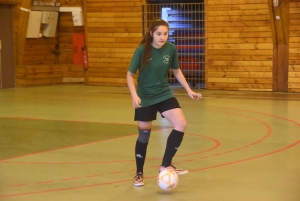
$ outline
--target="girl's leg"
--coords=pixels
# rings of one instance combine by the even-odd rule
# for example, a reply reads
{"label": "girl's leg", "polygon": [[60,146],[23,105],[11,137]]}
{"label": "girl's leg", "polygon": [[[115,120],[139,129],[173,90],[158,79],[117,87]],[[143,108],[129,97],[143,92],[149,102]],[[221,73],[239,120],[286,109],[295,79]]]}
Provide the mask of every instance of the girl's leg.
{"label": "girl's leg", "polygon": [[[186,129],[187,125],[187,123],[184,115],[181,109],[180,108],[176,108],[174,109],[168,110],[162,113],[163,116],[172,124],[174,129],[171,132],[168,138],[165,153],[163,158],[162,165],[163,167],[167,167],[171,165],[172,164],[172,160],[178,149],[183,139],[184,133]],[[188,172],[187,171],[185,173],[181,172],[177,172],[180,174],[184,174]]]}
{"label": "girl's leg", "polygon": [[151,128],[152,124],[151,120],[150,122],[144,122],[138,121],[138,138],[136,142],[135,151],[136,165],[137,169],[137,173],[139,173],[143,174],[143,167],[145,162],[147,147],[150,136]]}
{"label": "girl's leg", "polygon": [[173,108],[175,109],[168,110],[162,113],[163,116],[172,124],[174,129],[181,132],[185,132],[187,126],[187,122],[185,118],[184,114],[181,108]]}
{"label": "girl's leg", "polygon": [[152,122],[144,122],[138,121],[138,138],[136,142],[135,151],[135,155],[137,172],[134,178],[133,183],[134,186],[142,186],[144,185],[143,178],[143,169],[145,161],[147,148],[148,143],[150,135],[151,130]]}

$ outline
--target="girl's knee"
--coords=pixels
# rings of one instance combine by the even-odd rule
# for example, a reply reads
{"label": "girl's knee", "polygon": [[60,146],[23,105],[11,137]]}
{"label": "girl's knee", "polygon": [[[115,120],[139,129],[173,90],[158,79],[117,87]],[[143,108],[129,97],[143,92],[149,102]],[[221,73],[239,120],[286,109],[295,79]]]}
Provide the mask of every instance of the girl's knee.
{"label": "girl's knee", "polygon": [[184,121],[180,121],[177,125],[174,125],[174,129],[179,131],[184,132],[186,130],[187,126],[187,121],[186,120],[182,120]]}
{"label": "girl's knee", "polygon": [[140,122],[139,120],[138,125],[139,129],[151,129],[152,125],[152,122]]}

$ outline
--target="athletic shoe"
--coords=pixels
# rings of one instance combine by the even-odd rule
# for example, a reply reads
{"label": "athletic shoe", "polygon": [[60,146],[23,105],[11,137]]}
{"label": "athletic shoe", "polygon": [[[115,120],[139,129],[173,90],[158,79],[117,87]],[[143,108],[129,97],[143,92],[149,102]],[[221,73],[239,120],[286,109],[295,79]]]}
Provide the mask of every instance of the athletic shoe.
{"label": "athletic shoe", "polygon": [[161,166],[159,172],[160,172],[166,169],[173,169],[177,174],[178,175],[183,175],[188,173],[188,170],[180,169],[179,169],[172,165],[171,165],[167,167]]}
{"label": "athletic shoe", "polygon": [[133,185],[139,187],[144,185],[143,178],[143,174],[141,173],[136,173],[136,174],[133,181]]}

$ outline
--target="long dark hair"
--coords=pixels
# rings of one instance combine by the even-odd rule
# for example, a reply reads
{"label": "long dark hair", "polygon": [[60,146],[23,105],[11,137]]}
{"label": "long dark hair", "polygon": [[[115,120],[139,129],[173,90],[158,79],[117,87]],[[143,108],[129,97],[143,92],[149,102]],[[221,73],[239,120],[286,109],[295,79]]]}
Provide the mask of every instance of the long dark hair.
{"label": "long dark hair", "polygon": [[161,19],[162,18],[155,18],[153,22],[151,24],[149,28],[145,34],[141,42],[140,41],[140,45],[144,44],[144,54],[142,58],[142,65],[143,69],[146,67],[150,59],[152,46],[153,38],[151,34],[150,35],[150,31],[152,34],[157,30],[159,26],[166,26],[169,31],[169,25],[166,21]]}

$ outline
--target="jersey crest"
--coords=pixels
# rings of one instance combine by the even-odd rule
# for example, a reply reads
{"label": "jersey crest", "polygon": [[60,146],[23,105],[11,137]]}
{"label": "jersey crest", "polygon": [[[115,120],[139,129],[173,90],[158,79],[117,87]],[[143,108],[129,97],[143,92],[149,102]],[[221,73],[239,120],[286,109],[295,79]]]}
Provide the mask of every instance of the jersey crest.
{"label": "jersey crest", "polygon": [[166,64],[168,64],[170,59],[170,56],[169,55],[165,55],[164,57],[163,55],[163,62]]}

